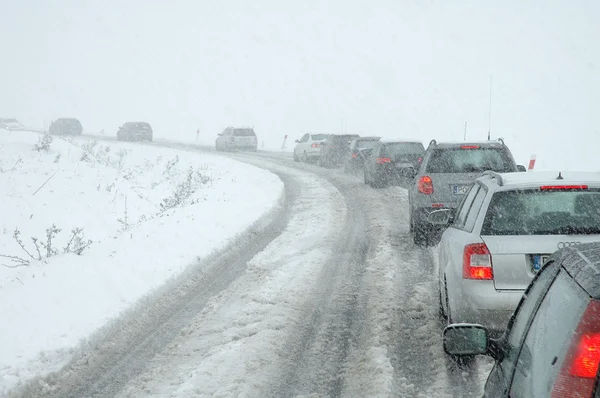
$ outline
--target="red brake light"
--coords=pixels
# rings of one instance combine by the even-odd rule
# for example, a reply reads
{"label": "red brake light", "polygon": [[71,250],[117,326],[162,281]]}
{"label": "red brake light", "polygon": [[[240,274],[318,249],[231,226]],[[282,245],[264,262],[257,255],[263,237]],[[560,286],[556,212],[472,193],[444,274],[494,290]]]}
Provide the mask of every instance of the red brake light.
{"label": "red brake light", "polygon": [[587,307],[571,340],[570,346],[559,374],[553,387],[552,396],[554,398],[578,396],[582,397],[585,396],[591,397],[596,383],[596,377],[600,361],[600,301],[595,300],[591,300]]}
{"label": "red brake light", "polygon": [[352,153],[352,158],[358,158],[358,154],[356,153]]}
{"label": "red brake light", "polygon": [[477,149],[480,147],[477,145],[464,145],[459,147],[462,149]]}
{"label": "red brake light", "polygon": [[318,143],[314,143],[310,145],[312,146],[310,147],[315,148],[317,148],[321,145]]}
{"label": "red brake light", "polygon": [[391,159],[386,157],[379,157],[381,158],[377,158],[376,161],[377,164],[382,164],[391,163]]}
{"label": "red brake light", "polygon": [[493,280],[492,258],[488,248],[484,243],[478,243],[476,244],[470,244],[465,246],[463,256],[463,279],[488,280]]}
{"label": "red brake light", "polygon": [[586,190],[588,189],[588,185],[548,185],[544,186],[540,186],[541,191],[542,190]]}
{"label": "red brake light", "polygon": [[423,159],[423,157],[419,157],[418,159],[418,163],[421,163]]}
{"label": "red brake light", "polygon": [[418,191],[424,194],[429,195],[433,194],[433,188],[432,179],[428,176],[423,176],[419,179],[418,184]]}

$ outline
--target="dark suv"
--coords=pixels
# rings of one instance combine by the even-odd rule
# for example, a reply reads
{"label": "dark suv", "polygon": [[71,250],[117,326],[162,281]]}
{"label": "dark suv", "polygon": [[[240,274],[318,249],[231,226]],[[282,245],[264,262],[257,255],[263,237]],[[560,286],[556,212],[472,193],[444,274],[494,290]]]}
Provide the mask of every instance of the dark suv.
{"label": "dark suv", "polygon": [[495,364],[487,380],[484,397],[600,397],[600,391],[598,366],[600,362],[600,242],[577,245],[576,242],[561,242],[558,247],[567,247],[554,253],[537,274],[525,292],[508,325],[507,331],[498,339],[490,338],[484,326],[473,324],[456,324],[447,326],[444,331],[444,348],[447,354],[463,361],[479,354],[488,355],[495,359]]}
{"label": "dark suv", "polygon": [[404,184],[415,175],[419,167],[419,162],[422,158],[425,151],[423,144],[421,142],[409,141],[396,141],[380,140],[365,161],[364,170],[364,183],[377,188],[382,188],[391,184],[393,185]]}
{"label": "dark suv", "polygon": [[72,118],[59,118],[51,123],[49,130],[49,134],[66,135],[82,135],[83,130],[82,126],[79,120]]}
{"label": "dark suv", "polygon": [[151,127],[148,123],[144,122],[128,122],[119,128],[117,135],[117,139],[121,141],[153,141],[153,131]]}
{"label": "dark suv", "polygon": [[332,134],[323,142],[320,153],[319,162],[319,166],[328,168],[341,165],[344,161],[347,155],[349,156],[350,150],[350,145],[351,141],[359,137],[359,135],[353,134]]}
{"label": "dark suv", "polygon": [[439,143],[434,140],[431,141],[423,157],[422,163],[413,183],[409,188],[409,205],[410,229],[413,234],[414,242],[418,244],[429,241],[430,236],[437,230],[426,220],[432,210],[448,209],[455,211],[475,179],[482,175],[484,171],[490,170],[501,173],[522,171],[526,171],[524,166],[517,166],[511,152],[502,139],[495,141],[448,143]]}

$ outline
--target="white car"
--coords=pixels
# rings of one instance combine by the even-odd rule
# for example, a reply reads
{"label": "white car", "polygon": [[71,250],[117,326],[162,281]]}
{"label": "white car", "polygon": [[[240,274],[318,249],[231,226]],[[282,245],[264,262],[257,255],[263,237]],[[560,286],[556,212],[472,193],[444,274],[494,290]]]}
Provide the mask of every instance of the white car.
{"label": "white car", "polygon": [[524,291],[549,256],[558,249],[594,241],[600,241],[600,172],[533,172],[497,173],[489,171],[476,179],[453,216],[450,209],[435,210],[427,217],[430,222],[448,227],[443,233],[439,247],[439,274],[440,310],[450,323],[478,323],[498,332],[504,330]]}
{"label": "white car", "polygon": [[301,161],[307,163],[307,162],[316,161],[320,156],[322,144],[327,138],[331,134],[312,134],[308,133],[303,135],[301,139],[295,141],[296,145],[294,149],[293,157],[295,161]]}
{"label": "white car", "polygon": [[227,127],[223,132],[219,134],[215,142],[216,151],[224,151],[247,150],[256,152],[258,145],[257,137],[252,127],[242,128]]}
{"label": "white car", "polygon": [[24,126],[14,118],[7,118],[1,119],[0,117],[0,128],[4,128],[4,129],[13,131],[14,130],[24,130]]}

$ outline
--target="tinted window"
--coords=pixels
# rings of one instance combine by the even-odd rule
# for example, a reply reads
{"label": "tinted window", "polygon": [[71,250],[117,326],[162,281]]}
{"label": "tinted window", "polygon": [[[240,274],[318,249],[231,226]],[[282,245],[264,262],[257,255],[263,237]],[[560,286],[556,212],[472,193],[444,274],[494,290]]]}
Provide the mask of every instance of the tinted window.
{"label": "tinted window", "polygon": [[479,184],[474,184],[470,189],[468,193],[465,197],[462,203],[457,210],[456,216],[454,221],[453,226],[458,228],[462,228],[465,224],[467,215],[475,198],[480,186]]}
{"label": "tinted window", "polygon": [[485,148],[471,149],[450,148],[446,149],[434,149],[427,164],[427,172],[432,173],[458,173],[481,172],[488,170],[500,172],[511,172],[516,171],[516,167],[510,155],[505,149],[499,148]]}
{"label": "tinted window", "polygon": [[560,370],[573,334],[590,298],[573,282],[570,276],[563,271],[558,276],[539,307],[519,353],[511,390],[511,397],[549,397],[557,375]]}
{"label": "tinted window", "polygon": [[312,134],[311,136],[312,140],[326,140],[328,136],[328,134]]}
{"label": "tinted window", "polygon": [[600,233],[600,190],[582,191],[577,190],[559,191],[532,190],[521,190],[497,192],[493,196],[488,209],[482,230],[482,235],[532,235],[573,234]]}
{"label": "tinted window", "polygon": [[356,149],[369,149],[374,148],[378,145],[378,140],[357,140],[355,146]]}
{"label": "tinted window", "polygon": [[558,264],[553,262],[546,265],[536,276],[524,294],[515,312],[513,320],[509,323],[507,336],[504,342],[505,352],[503,360],[499,365],[503,374],[507,377],[511,377],[516,361],[521,343],[524,338],[525,332],[528,328],[532,314],[535,312],[548,287],[552,282],[558,270]]}
{"label": "tinted window", "polygon": [[251,129],[235,129],[234,132],[234,136],[255,136],[255,132]]}
{"label": "tinted window", "polygon": [[425,152],[423,145],[419,143],[390,143],[385,145],[386,149],[385,148],[386,155],[391,157],[403,155],[421,155]]}

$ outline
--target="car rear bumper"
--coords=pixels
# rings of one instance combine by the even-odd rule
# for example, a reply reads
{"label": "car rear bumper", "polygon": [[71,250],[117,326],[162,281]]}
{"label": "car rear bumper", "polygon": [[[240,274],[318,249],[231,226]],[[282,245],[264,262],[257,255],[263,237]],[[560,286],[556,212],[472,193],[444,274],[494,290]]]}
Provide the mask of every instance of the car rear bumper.
{"label": "car rear bumper", "polygon": [[506,329],[509,320],[521,299],[524,291],[517,290],[513,291],[499,291],[494,288],[493,281],[484,281],[462,280],[462,291],[456,295],[456,299],[455,304],[452,308],[451,314],[454,322],[475,323],[480,324],[490,329],[501,331]]}

